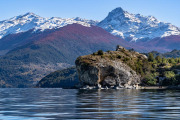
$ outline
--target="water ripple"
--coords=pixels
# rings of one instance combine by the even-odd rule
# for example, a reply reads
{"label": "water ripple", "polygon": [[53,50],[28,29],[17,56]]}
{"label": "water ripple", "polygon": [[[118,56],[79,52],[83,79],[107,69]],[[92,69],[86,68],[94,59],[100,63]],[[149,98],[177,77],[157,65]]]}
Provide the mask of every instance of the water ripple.
{"label": "water ripple", "polygon": [[180,101],[179,93],[180,91],[176,90],[172,91],[168,90],[74,90],[52,89],[35,89],[37,88],[29,89],[11,89],[5,88],[0,90],[0,119],[3,120],[46,120],[75,119],[89,119],[93,120],[106,119],[119,119],[123,120],[132,119],[157,120],[166,119],[180,119],[180,106],[179,99]]}

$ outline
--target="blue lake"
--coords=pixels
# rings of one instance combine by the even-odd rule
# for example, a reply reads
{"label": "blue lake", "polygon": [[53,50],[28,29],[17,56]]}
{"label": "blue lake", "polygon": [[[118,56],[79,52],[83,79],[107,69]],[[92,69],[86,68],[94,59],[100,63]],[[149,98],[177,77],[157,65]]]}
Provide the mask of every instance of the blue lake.
{"label": "blue lake", "polygon": [[116,90],[78,90],[70,89],[72,90],[60,89],[50,89],[38,88],[18,89],[0,88],[0,120],[52,120],[75,119],[88,119],[97,120],[101,119],[114,120],[112,119],[127,120],[142,119],[146,120],[151,119],[157,120],[164,119],[180,119],[180,90],[132,90],[128,89]]}

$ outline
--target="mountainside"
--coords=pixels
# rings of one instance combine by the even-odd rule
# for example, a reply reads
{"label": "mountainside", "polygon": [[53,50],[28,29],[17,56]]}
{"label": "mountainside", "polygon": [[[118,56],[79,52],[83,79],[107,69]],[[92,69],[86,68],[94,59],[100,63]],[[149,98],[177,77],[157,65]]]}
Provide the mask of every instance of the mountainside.
{"label": "mountainside", "polygon": [[116,37],[107,32],[101,28],[95,26],[87,27],[83,26],[79,24],[73,24],[57,29],[47,30],[43,32],[35,33],[32,34],[30,31],[24,32],[21,36],[24,34],[28,36],[21,38],[25,41],[31,41],[31,42],[13,49],[11,50],[5,55],[0,58],[0,78],[1,82],[0,87],[31,87],[35,85],[41,78],[53,71],[62,69],[74,64],[75,59],[79,56],[89,54],[100,49],[105,51],[109,50],[113,50],[117,44],[121,44],[123,46],[127,48],[133,47],[126,41]]}
{"label": "mountainside", "polygon": [[173,51],[165,53],[162,55],[168,58],[180,58],[180,50],[173,50]]}
{"label": "mountainside", "polygon": [[57,17],[48,18],[44,18],[30,12],[23,15],[16,16],[7,20],[1,21],[0,22],[0,39],[7,35],[12,34],[23,32],[25,32],[31,29],[34,29],[33,32],[42,31],[43,31],[47,29],[51,29],[63,27],[69,24],[71,24],[75,23],[80,24],[84,26],[89,27],[92,25],[96,25],[98,22],[99,21],[88,20],[77,17],[78,18],[71,18],[65,19]]}
{"label": "mountainside", "polygon": [[92,25],[96,25],[98,22],[99,21],[88,20],[77,17],[78,18],[73,18],[65,19],[56,17],[48,18],[44,18],[37,15],[33,13],[27,13],[23,15],[16,16],[10,19],[2,21],[0,21],[0,55],[4,55],[5,54],[9,51],[15,48],[26,44],[36,39],[32,39],[32,38],[34,35],[41,34],[47,30],[51,30],[52,29],[54,30],[68,25],[76,23],[84,26],[89,27]]}
{"label": "mountainside", "polygon": [[45,88],[72,88],[79,83],[78,77],[76,69],[76,67],[72,67],[67,69],[61,70],[60,70],[53,72],[46,76],[42,79],[40,80],[36,86],[36,87]]}
{"label": "mountainside", "polygon": [[180,50],[180,35],[175,35],[177,36],[171,36],[160,38],[156,38],[146,42],[139,42],[138,45],[143,46],[147,48],[151,48],[152,50],[156,50],[160,52],[167,52],[171,51],[175,49]]}
{"label": "mountainside", "polygon": [[155,17],[151,16],[143,16],[139,14],[132,14],[125,11],[121,8],[116,8],[110,12],[106,18],[99,23],[97,25],[101,27],[112,34],[120,37],[129,41],[146,41],[159,37],[161,38],[173,35],[180,35],[180,29],[172,24],[158,21]]}
{"label": "mountainside", "polygon": [[[170,51],[174,49],[179,49],[180,37],[180,29],[172,24],[158,21],[155,17],[151,16],[143,16],[139,14],[132,14],[125,11],[121,8],[117,8],[112,11],[109,14],[105,19],[100,22],[96,21],[83,19],[78,17],[76,18],[71,18],[65,19],[56,17],[48,18],[44,18],[37,15],[33,13],[27,13],[23,15],[17,16],[7,20],[0,21],[0,55],[3,55],[13,49],[26,44],[35,40],[38,34],[44,34],[51,30],[55,31],[61,28],[70,24],[74,24],[74,23],[90,28],[93,26],[98,26],[104,29],[114,35],[124,39],[127,41],[137,41],[135,42],[131,42],[131,46],[135,47],[137,51],[145,52],[149,52],[155,50],[161,52],[166,52]],[[126,44],[130,44],[126,42]]]}
{"label": "mountainside", "polygon": [[[168,58],[180,58],[180,50],[177,50],[175,49],[170,52],[162,53],[158,53],[160,52],[155,51],[149,52],[152,53],[155,57],[158,56]],[[144,54],[148,56],[149,53],[146,53]]]}
{"label": "mountainside", "polygon": [[32,34],[33,29],[30,30],[26,32],[23,32],[15,34],[10,34],[6,36],[1,39],[0,40],[0,55],[4,55],[5,54],[11,50],[13,49],[21,46],[31,42],[36,39],[29,39],[32,38],[35,34],[36,33]]}

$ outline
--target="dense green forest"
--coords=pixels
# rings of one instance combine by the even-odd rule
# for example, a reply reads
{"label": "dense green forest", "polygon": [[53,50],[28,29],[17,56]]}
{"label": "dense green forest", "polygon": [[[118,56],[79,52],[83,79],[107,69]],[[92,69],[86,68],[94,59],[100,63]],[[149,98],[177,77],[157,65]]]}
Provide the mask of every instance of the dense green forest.
{"label": "dense green forest", "polygon": [[[139,69],[142,75],[143,76],[144,76],[143,83],[147,85],[157,85],[157,83],[161,82],[161,81],[163,82],[159,84],[166,85],[179,85],[180,83],[180,58],[168,58],[157,56],[156,57],[152,54],[154,53],[149,53],[148,56],[148,61],[149,65],[147,67],[150,71],[143,71],[142,68]],[[149,73],[145,75],[143,75],[147,72]],[[146,64],[145,62],[144,64]]]}

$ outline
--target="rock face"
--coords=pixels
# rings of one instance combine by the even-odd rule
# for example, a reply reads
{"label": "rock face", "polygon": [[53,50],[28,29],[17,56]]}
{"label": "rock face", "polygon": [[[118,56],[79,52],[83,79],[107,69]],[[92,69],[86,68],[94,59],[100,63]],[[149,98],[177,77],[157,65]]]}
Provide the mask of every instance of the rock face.
{"label": "rock face", "polygon": [[[128,50],[123,49],[122,47],[118,47],[122,49],[117,49],[120,51],[114,51],[106,52],[102,55],[97,55],[99,54],[95,53],[92,55],[83,56],[78,58],[75,63],[76,63],[76,66],[79,77],[79,82],[80,80],[81,85],[85,86],[86,85],[92,86],[110,87],[119,87],[130,88],[134,87],[140,83],[140,78],[141,76],[139,75],[130,67],[124,62],[124,59],[128,59],[122,53],[123,50],[125,50],[128,54]],[[137,53],[130,53],[129,51],[130,54],[134,55],[134,57],[138,58]]]}

